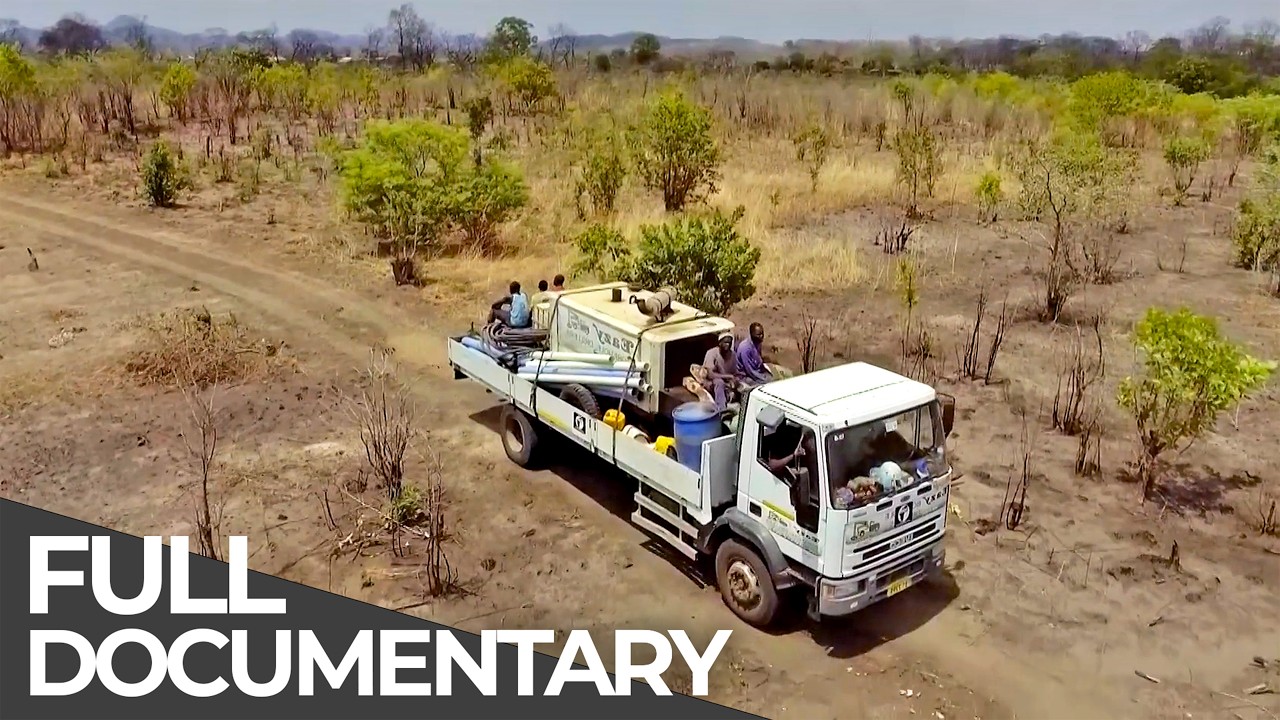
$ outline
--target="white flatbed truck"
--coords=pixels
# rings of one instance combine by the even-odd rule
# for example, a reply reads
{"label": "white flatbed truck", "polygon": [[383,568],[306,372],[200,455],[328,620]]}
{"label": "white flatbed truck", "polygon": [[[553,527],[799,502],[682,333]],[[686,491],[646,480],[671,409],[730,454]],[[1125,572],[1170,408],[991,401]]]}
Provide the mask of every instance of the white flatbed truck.
{"label": "white flatbed truck", "polygon": [[[526,377],[463,342],[460,336],[449,339],[448,356],[456,379],[471,379],[502,399],[501,438],[509,459],[523,467],[533,464],[548,433],[560,435],[619,468],[638,483],[632,522],[693,560],[713,557],[716,580],[726,605],[745,622],[760,627],[769,625],[779,609],[779,592],[805,592],[811,618],[848,615],[910,587],[942,570],[951,472],[944,447],[954,413],[953,401],[945,405],[932,387],[866,363],[853,363],[766,383],[748,391],[741,402],[735,430],[703,442],[699,472],[597,418],[559,389]],[[872,497],[853,498],[845,483],[886,461],[917,469],[908,480]],[[703,342],[712,347],[728,320],[713,318]],[[769,460],[796,454],[798,446],[805,449],[781,469]],[[639,345],[663,334],[639,332]],[[636,353],[636,343],[611,343]],[[563,297],[551,301],[559,306],[572,300]],[[555,309],[586,308],[587,302]],[[577,321],[591,323],[589,310]]]}

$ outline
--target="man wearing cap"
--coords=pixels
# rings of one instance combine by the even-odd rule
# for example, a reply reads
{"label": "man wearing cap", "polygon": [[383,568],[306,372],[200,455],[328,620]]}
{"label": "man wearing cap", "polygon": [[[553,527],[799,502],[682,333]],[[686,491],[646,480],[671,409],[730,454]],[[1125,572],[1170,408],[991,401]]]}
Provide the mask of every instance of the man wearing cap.
{"label": "man wearing cap", "polygon": [[717,409],[724,410],[727,406],[731,391],[738,389],[738,370],[737,359],[734,352],[734,341],[732,333],[726,332],[719,336],[717,345],[706,352],[703,365],[706,379],[710,384]]}

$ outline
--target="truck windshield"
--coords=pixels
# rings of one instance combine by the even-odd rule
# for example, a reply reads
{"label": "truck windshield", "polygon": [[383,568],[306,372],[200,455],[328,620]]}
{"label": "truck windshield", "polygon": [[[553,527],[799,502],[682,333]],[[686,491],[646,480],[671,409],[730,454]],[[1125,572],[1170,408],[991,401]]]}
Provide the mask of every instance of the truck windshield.
{"label": "truck windshield", "polygon": [[935,402],[882,419],[834,431],[826,437],[826,449],[833,507],[840,509],[856,508],[909,488],[945,472],[945,435],[942,424],[940,406]]}

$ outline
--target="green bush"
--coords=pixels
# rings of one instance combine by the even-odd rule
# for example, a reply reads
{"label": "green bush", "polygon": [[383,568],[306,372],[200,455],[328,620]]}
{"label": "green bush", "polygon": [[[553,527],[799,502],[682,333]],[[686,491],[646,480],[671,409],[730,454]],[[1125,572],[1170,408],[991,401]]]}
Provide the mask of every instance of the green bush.
{"label": "green bush", "polygon": [[1251,270],[1273,271],[1280,268],[1280,194],[1261,199],[1247,198],[1241,202],[1232,231],[1232,239],[1234,250],[1234,262],[1237,266]]}
{"label": "green bush", "polygon": [[893,139],[893,148],[898,158],[897,181],[906,187],[908,194],[908,214],[916,217],[920,214],[919,206],[922,196],[933,197],[936,182],[942,171],[942,145],[934,129],[921,120],[899,130]]}
{"label": "green bush", "polygon": [[141,171],[142,193],[151,205],[158,207],[172,207],[182,191],[189,189],[190,185],[188,174],[167,143],[162,140],[152,145],[144,158]]}
{"label": "green bush", "polygon": [[670,212],[680,211],[688,204],[714,193],[719,179],[720,151],[712,135],[712,118],[710,110],[693,102],[677,91],[666,92],[650,105],[640,123],[633,131],[632,141],[637,171],[646,186],[662,193],[665,209]]}
{"label": "green bush", "polygon": [[1185,309],[1172,313],[1152,307],[1136,328],[1134,344],[1144,355],[1143,375],[1122,380],[1117,401],[1134,417],[1140,446],[1139,475],[1143,482],[1144,501],[1152,495],[1157,483],[1156,463],[1165,452],[1182,448],[1211,431],[1219,414],[1235,405],[1264,384],[1276,367],[1276,363],[1260,361],[1221,336],[1215,319],[1196,315]]}
{"label": "green bush", "polygon": [[979,179],[974,191],[981,215],[986,221],[993,222],[997,219],[999,206],[1003,199],[1003,189],[1000,175],[995,170],[987,170]]}
{"label": "green bush", "polygon": [[607,225],[596,223],[591,225],[574,238],[573,243],[577,252],[577,256],[572,271],[576,277],[612,278],[616,276],[615,267],[619,262],[629,258],[630,252],[623,235],[615,229]]}
{"label": "green bush", "polygon": [[811,181],[811,191],[816,192],[820,172],[826,161],[833,144],[832,139],[825,129],[819,125],[813,125],[794,137],[793,142],[798,160],[806,165]]}
{"label": "green bush", "polygon": [[369,123],[361,146],[342,155],[342,203],[355,219],[367,225],[376,237],[414,246],[436,243],[452,230],[461,229],[472,242],[488,246],[493,240],[494,228],[527,202],[527,187],[517,170],[490,158],[477,167],[468,162],[469,142],[466,132],[423,119]]}
{"label": "green bush", "polygon": [[1209,144],[1200,138],[1178,136],[1170,138],[1164,146],[1163,157],[1171,172],[1173,184],[1175,204],[1182,205],[1193,182],[1200,164],[1209,158],[1210,152]]}
{"label": "green bush", "polygon": [[555,75],[548,65],[521,54],[501,64],[497,72],[499,78],[513,95],[520,101],[524,113],[532,112],[535,106],[541,101],[555,96],[557,91]]}
{"label": "green bush", "polygon": [[754,276],[761,255],[760,250],[737,232],[736,225],[745,211],[739,207],[730,216],[716,210],[707,217],[686,216],[661,225],[647,225],[640,228],[641,239],[637,249],[619,261],[616,270],[617,278],[652,288],[671,286],[677,290],[680,301],[709,313],[724,315],[735,305],[751,297],[755,293]]}
{"label": "green bush", "polygon": [[607,214],[614,211],[618,195],[625,180],[628,169],[622,145],[614,134],[607,132],[591,138],[578,171],[578,176],[575,186],[575,199],[580,217],[586,217],[586,211],[581,199],[586,196],[595,212]]}

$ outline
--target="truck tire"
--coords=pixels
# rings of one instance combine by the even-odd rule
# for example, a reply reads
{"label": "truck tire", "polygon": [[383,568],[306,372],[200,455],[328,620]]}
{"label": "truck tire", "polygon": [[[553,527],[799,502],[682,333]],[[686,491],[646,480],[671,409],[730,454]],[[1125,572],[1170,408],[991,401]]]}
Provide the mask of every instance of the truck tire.
{"label": "truck tire", "polygon": [[764,628],[772,623],[778,611],[779,601],[778,594],[766,565],[753,548],[734,539],[725,540],[718,548],[715,556],[716,578],[724,603],[740,618],[752,626]]}
{"label": "truck tire", "polygon": [[580,410],[585,414],[594,419],[600,420],[602,415],[598,400],[588,388],[580,384],[571,384],[564,387],[560,395],[560,399]]}
{"label": "truck tire", "polygon": [[501,436],[505,452],[511,461],[521,467],[529,467],[534,461],[539,438],[535,423],[527,414],[509,403],[503,407],[500,423]]}

